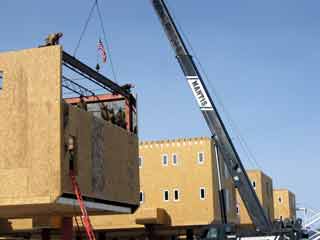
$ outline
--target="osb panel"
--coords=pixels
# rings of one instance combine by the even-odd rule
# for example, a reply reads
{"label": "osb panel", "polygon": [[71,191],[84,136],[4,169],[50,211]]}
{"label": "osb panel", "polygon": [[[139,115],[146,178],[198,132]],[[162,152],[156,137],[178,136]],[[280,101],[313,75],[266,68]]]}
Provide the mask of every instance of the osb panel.
{"label": "osb panel", "polygon": [[[64,134],[65,141],[70,135],[76,137],[77,149],[77,157],[75,165],[76,167],[77,180],[80,186],[83,195],[100,199],[138,205],[139,201],[139,186],[138,151],[138,140],[136,136],[115,125],[95,117],[90,113],[84,111],[73,106],[69,105],[69,118]],[[72,192],[69,175],[69,168],[68,155],[66,155],[62,162],[63,168],[63,192]]]}
{"label": "osb panel", "polygon": [[[29,204],[39,201],[39,203],[47,203],[54,200],[60,194],[60,130],[61,68],[61,48],[58,46],[54,47],[24,50],[16,52],[0,53],[0,71],[4,72],[3,88],[0,92],[0,107],[1,105],[0,126],[0,185],[3,189],[0,193],[0,206],[15,204]],[[0,215],[3,213],[1,206]]]}

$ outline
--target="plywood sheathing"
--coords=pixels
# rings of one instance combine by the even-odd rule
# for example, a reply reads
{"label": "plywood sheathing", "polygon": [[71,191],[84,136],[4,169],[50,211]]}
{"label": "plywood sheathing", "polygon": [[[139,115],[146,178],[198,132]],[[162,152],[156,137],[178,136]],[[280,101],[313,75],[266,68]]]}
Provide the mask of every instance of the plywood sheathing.
{"label": "plywood sheathing", "polygon": [[41,204],[52,202],[61,193],[60,176],[60,150],[61,140],[60,136],[61,128],[60,103],[61,95],[61,48],[57,45],[56,47],[26,50],[0,54],[0,71],[3,71],[3,88],[0,92],[0,107],[1,105],[0,126],[0,184],[2,187],[0,194],[0,205]]}

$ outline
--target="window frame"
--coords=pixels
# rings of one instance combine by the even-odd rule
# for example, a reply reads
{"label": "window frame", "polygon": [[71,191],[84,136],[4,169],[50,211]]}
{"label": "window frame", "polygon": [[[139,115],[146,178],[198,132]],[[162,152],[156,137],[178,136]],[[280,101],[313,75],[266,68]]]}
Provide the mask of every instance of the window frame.
{"label": "window frame", "polygon": [[252,179],[251,184],[254,190],[256,190],[256,182],[257,181],[253,180]]}
{"label": "window frame", "polygon": [[[173,201],[175,202],[179,202],[180,200],[180,190],[178,188],[174,188],[176,189],[173,189]],[[176,192],[177,194],[177,200],[176,197]]]}
{"label": "window frame", "polygon": [[[177,166],[178,164],[178,154],[174,153],[172,153],[172,164],[173,166]],[[175,163],[174,161],[174,156],[176,161]]]}
{"label": "window frame", "polygon": [[[199,190],[199,196],[200,200],[206,200],[206,194],[207,196],[206,191],[206,187],[200,187]],[[202,195],[202,190],[203,192],[203,198]]]}
{"label": "window frame", "polygon": [[[162,191],[163,195],[163,201],[165,202],[169,202],[170,200],[170,194],[169,190],[165,189]],[[168,196],[167,200],[165,197],[167,192]]]}
{"label": "window frame", "polygon": [[[162,166],[167,167],[169,164],[169,155],[166,153],[165,153],[161,155],[161,158]],[[166,157],[166,165],[164,162],[164,157]]]}
{"label": "window frame", "polygon": [[[201,152],[197,152],[197,163],[200,165],[204,164],[205,160],[205,156],[204,151],[199,151]],[[202,155],[202,161],[200,161],[200,155]]]}
{"label": "window frame", "polygon": [[144,191],[140,191],[139,196],[139,200],[140,204],[144,203],[145,201],[145,196]]}
{"label": "window frame", "polygon": [[240,216],[240,205],[238,202],[236,205],[236,215],[239,216]]}
{"label": "window frame", "polygon": [[4,78],[4,71],[0,70],[0,91],[3,90]]}

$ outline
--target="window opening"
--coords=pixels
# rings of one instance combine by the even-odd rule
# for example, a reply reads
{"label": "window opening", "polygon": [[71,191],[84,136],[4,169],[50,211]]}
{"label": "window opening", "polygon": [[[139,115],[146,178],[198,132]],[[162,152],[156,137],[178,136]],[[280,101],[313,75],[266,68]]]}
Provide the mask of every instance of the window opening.
{"label": "window opening", "polygon": [[0,90],[4,89],[3,88],[3,73],[4,72],[0,71]]}
{"label": "window opening", "polygon": [[206,188],[202,187],[200,189],[200,198],[201,200],[205,200],[206,194],[205,189]]}
{"label": "window opening", "polygon": [[256,189],[256,183],[257,182],[253,181],[251,182],[254,189]]}
{"label": "window opening", "polygon": [[175,189],[174,192],[174,201],[179,201],[180,199],[180,193],[178,189]]}
{"label": "window opening", "polygon": [[240,215],[240,207],[238,203],[236,205],[236,214],[239,215]]}
{"label": "window opening", "polygon": [[177,154],[173,154],[172,157],[172,165],[176,166],[178,163],[178,159]]}
{"label": "window opening", "polygon": [[164,166],[168,166],[168,154],[163,154],[162,157],[162,165]]}
{"label": "window opening", "polygon": [[144,192],[140,191],[140,203],[143,203],[144,201],[145,196],[144,198]]}
{"label": "window opening", "polygon": [[164,190],[163,193],[163,200],[165,201],[169,201],[169,191],[168,190]]}
{"label": "window opening", "polygon": [[204,153],[202,152],[198,152],[198,164],[203,164],[204,162]]}

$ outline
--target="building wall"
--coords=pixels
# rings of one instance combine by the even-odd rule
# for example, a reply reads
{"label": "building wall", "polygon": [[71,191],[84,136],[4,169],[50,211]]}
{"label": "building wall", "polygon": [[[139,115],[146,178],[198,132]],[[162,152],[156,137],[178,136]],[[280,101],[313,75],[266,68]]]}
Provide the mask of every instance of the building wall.
{"label": "building wall", "polygon": [[[101,229],[132,228],[140,228],[144,225],[136,225],[134,221],[147,222],[153,223],[156,217],[150,217],[150,213],[155,211],[155,209],[163,209],[166,213],[169,220],[164,224],[173,227],[204,225],[221,221],[217,190],[218,189],[216,163],[214,149],[214,142],[209,138],[193,138],[191,139],[182,139],[163,141],[158,141],[142,142],[139,147],[140,165],[140,189],[143,196],[143,200],[138,211],[133,215],[129,216],[125,215],[110,218],[102,216],[93,217],[92,222],[95,228]],[[228,188],[228,213],[229,221],[234,222],[238,221],[235,211],[235,191],[230,178],[222,183]],[[201,199],[200,195],[201,188],[205,189],[205,198]],[[168,191],[169,197],[168,201],[164,200],[164,191]],[[174,191],[179,190],[179,199],[174,199]],[[203,162],[199,162],[198,154],[203,152]],[[167,164],[163,163],[163,156],[167,157]],[[176,157],[176,164],[174,161],[174,154]]]}
{"label": "building wall", "polygon": [[281,220],[288,219],[296,219],[296,204],[295,195],[290,191],[286,189],[275,189],[274,191],[273,189],[274,209],[274,215],[275,219],[283,219]]}
{"label": "building wall", "polygon": [[1,108],[0,121],[0,184],[2,188],[0,195],[0,215],[16,217],[21,214],[31,214],[33,209],[2,207],[29,204],[47,204],[54,201],[61,191],[60,179],[61,139],[60,135],[61,129],[60,101],[61,97],[61,48],[57,46],[52,48],[32,49],[0,54],[0,69],[3,73],[3,87],[0,91],[0,104]]}
{"label": "building wall", "polygon": [[[273,198],[272,189],[273,191],[272,179],[262,172],[263,171],[258,170],[248,170],[247,173],[253,187],[262,206],[265,210],[266,213],[272,221],[274,218]],[[238,214],[240,218],[240,224],[247,225],[251,225],[252,223],[251,219],[238,191],[237,190],[236,196],[237,200]]]}

